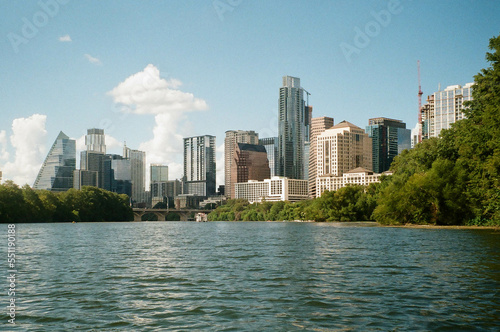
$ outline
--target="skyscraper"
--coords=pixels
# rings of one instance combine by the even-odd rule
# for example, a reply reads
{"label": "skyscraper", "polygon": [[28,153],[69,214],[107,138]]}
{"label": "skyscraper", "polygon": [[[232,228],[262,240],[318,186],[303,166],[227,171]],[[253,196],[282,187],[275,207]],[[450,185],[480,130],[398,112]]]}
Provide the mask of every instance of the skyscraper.
{"label": "skyscraper", "polygon": [[[76,167],[76,141],[70,138],[61,131],[54,142],[40,170],[33,186],[34,189],[43,189],[53,191],[65,191],[73,187],[73,173]],[[1,172],[0,174],[0,181],[1,179]]]}
{"label": "skyscraper", "polygon": [[133,202],[139,203],[143,203],[147,200],[145,190],[146,168],[146,156],[145,152],[131,149],[124,145],[123,152],[123,158],[130,160],[131,173],[132,189],[132,194],[131,198]]}
{"label": "skyscraper", "polygon": [[231,177],[231,163],[232,165],[234,151],[238,143],[257,144],[259,140],[258,135],[255,131],[233,130],[228,130],[225,137],[224,144],[224,157],[225,165],[224,163],[225,186],[225,193],[226,197],[230,197],[231,191],[234,186],[235,181]]}
{"label": "skyscraper", "polygon": [[267,137],[269,138],[265,138],[259,139],[259,145],[261,145],[265,147],[269,164],[270,170],[270,176],[272,177],[277,175],[278,161],[278,137]]}
{"label": "skyscraper", "polygon": [[163,182],[168,181],[168,167],[167,165],[155,164],[151,164],[150,167],[150,181],[151,183],[156,182]]}
{"label": "skyscraper", "polygon": [[411,130],[406,129],[406,124],[400,120],[389,119],[382,117],[369,119],[369,123],[366,128],[366,132],[371,139],[372,137],[372,161],[373,171],[376,173],[381,173],[389,170],[391,164],[394,158],[404,150],[411,148]]}
{"label": "skyscraper", "polygon": [[204,136],[200,136],[184,138],[184,175],[183,179],[184,183],[184,193],[200,196],[207,196],[214,195],[216,190],[216,140],[215,136],[206,135]]}
{"label": "skyscraper", "polygon": [[238,142],[233,154],[233,160],[231,166],[231,177],[234,182],[233,186],[231,188],[231,199],[235,198],[235,193],[234,184],[237,183],[246,182],[249,180],[257,180],[262,181],[270,178],[270,170],[265,147],[260,145],[240,143]]}
{"label": "skyscraper", "polygon": [[317,162],[317,136],[334,125],[334,119],[330,117],[322,116],[324,117],[313,118],[311,119],[310,138],[309,168],[308,177],[308,185],[309,195],[311,198],[316,197],[316,184]]}
{"label": "skyscraper", "polygon": [[341,176],[349,171],[361,167],[371,172],[372,166],[372,140],[362,129],[346,121],[343,121],[317,136],[317,162],[316,195],[318,198],[329,185],[324,183],[332,182],[332,178]]}
{"label": "skyscraper", "polygon": [[86,151],[82,151],[80,154],[80,170],[75,170],[74,175],[74,188],[79,189],[84,186],[95,186],[100,188],[104,188],[104,163],[106,148],[104,130],[93,128],[87,130],[87,134],[85,137]]}
{"label": "skyscraper", "polygon": [[308,139],[308,130],[310,114],[308,107],[306,111],[304,96],[304,90],[300,85],[300,79],[289,76],[283,76],[283,85],[280,89],[279,93],[278,144],[278,175],[285,176],[294,179],[304,179],[306,173],[305,168],[308,164],[305,159],[306,155],[305,150],[305,144]]}
{"label": "skyscraper", "polygon": [[468,83],[464,86],[456,85],[449,86],[443,91],[436,92],[427,98],[427,103],[423,105],[421,109],[422,121],[422,139],[427,139],[433,137],[439,137],[441,130],[451,128],[451,124],[466,117],[463,112],[464,107],[463,102],[472,100],[472,91],[474,83]]}

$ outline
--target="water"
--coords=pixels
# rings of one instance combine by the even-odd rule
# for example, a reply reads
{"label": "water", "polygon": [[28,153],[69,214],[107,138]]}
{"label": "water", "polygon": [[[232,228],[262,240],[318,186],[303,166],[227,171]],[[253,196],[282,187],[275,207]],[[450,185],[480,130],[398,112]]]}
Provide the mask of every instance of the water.
{"label": "water", "polygon": [[[137,223],[17,224],[17,270],[18,268],[16,326],[8,326],[6,314],[0,330],[25,331],[359,331],[413,331],[458,330],[487,331],[500,329],[500,233],[489,230],[454,230],[369,227],[365,225],[302,223],[226,222],[203,223],[183,222]],[[8,303],[6,292],[2,292],[2,307]],[[7,233],[7,225],[1,225],[2,232]],[[2,250],[6,258],[6,243]]]}

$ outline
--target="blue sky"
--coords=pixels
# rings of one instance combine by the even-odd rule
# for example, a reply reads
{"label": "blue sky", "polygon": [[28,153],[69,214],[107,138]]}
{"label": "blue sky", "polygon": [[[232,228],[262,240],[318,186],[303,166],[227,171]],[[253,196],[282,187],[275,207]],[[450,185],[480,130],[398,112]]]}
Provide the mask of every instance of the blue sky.
{"label": "blue sky", "polygon": [[119,153],[124,140],[130,148],[146,150],[149,162],[169,164],[171,178],[179,178],[182,172],[182,137],[208,134],[217,136],[218,156],[218,182],[223,183],[222,145],[225,131],[234,129],[255,130],[263,137],[276,136],[278,92],[284,75],[300,77],[302,86],[309,91],[314,116],[332,116],[336,122],[347,120],[364,128],[369,118],[382,116],[404,120],[410,129],[416,124],[418,104],[417,59],[421,62],[422,88],[425,97],[441,87],[472,82],[474,75],[487,65],[485,58],[489,38],[500,34],[500,1],[449,1],[320,1],[268,1],[230,0],[180,1],[82,1],[66,0],[14,1],[0,0],[0,37],[0,168],[3,172],[3,180],[12,179],[19,184],[32,184],[47,152],[60,131],[77,140],[80,150],[87,128],[105,128],[110,153]]}

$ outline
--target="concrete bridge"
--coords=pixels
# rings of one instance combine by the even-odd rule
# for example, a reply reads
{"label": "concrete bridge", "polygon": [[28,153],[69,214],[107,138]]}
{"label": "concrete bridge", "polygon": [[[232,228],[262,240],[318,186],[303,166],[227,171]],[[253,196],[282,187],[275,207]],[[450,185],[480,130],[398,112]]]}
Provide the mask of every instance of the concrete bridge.
{"label": "concrete bridge", "polygon": [[209,214],[212,210],[187,209],[161,209],[139,208],[133,208],[134,217],[134,221],[142,221],[142,217],[146,214],[151,213],[157,216],[157,221],[165,221],[166,215],[169,213],[176,213],[180,215],[180,221],[188,221],[188,218],[193,214],[200,213],[204,213]]}

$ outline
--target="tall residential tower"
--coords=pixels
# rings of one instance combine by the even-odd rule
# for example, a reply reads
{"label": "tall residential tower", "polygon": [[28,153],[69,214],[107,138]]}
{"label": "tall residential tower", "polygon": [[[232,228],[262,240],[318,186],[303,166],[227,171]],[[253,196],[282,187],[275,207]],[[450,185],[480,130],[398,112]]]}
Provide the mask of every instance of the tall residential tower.
{"label": "tall residential tower", "polygon": [[304,179],[307,172],[308,160],[306,160],[306,155],[305,144],[308,141],[310,110],[305,104],[304,97],[304,90],[300,85],[300,79],[295,77],[287,76],[283,76],[283,85],[279,91],[278,146],[278,175],[294,179]]}
{"label": "tall residential tower", "polygon": [[216,191],[216,136],[206,135],[204,136],[200,136],[184,138],[184,194],[190,194],[198,196],[207,196],[214,195]]}

